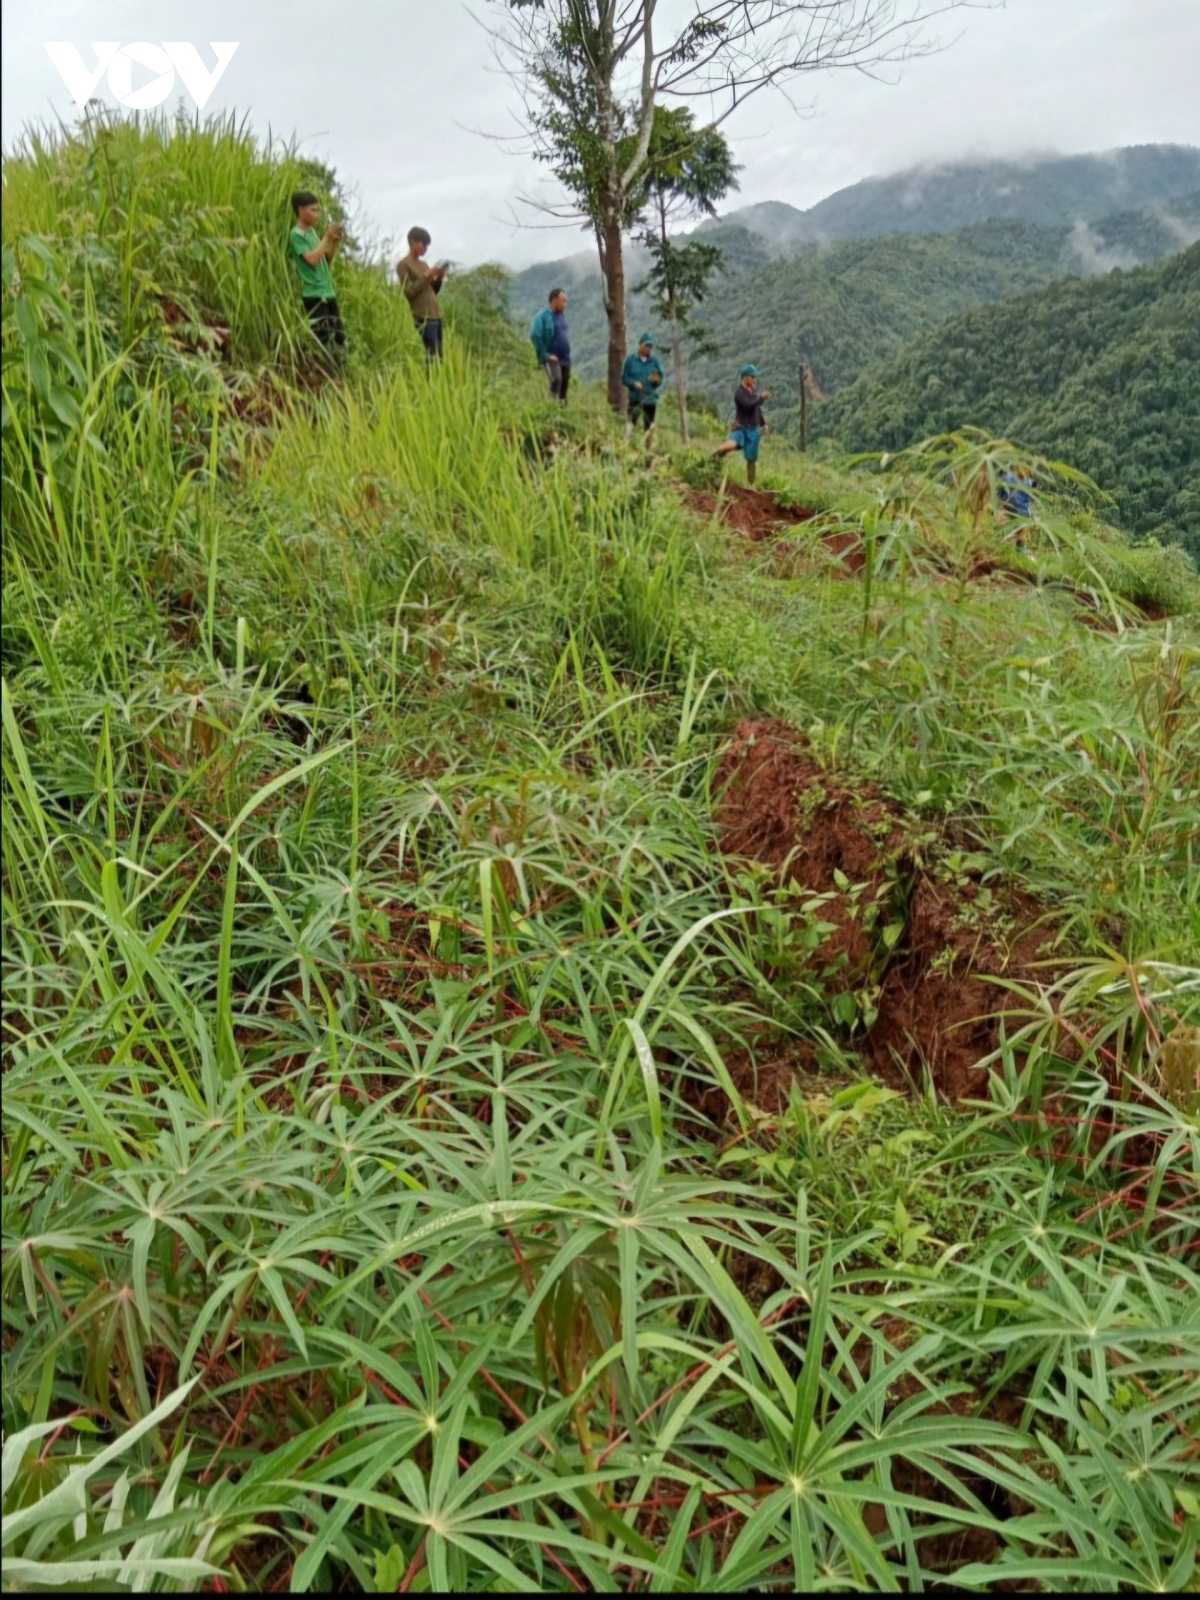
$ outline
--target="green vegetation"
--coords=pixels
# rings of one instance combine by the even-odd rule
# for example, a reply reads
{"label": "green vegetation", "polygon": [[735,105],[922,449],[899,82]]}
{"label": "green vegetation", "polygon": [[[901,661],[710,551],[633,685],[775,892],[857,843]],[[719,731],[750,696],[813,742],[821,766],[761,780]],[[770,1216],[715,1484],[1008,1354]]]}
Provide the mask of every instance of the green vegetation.
{"label": "green vegetation", "polygon": [[1154,266],[1084,282],[1062,281],[1035,295],[972,310],[917,338],[818,411],[815,428],[850,449],[900,449],[925,436],[971,423],[1066,457],[1115,495],[1118,520],[1130,531],[1181,542],[1200,558],[1200,280],[1200,245]]}
{"label": "green vegetation", "polygon": [[[785,257],[774,256],[764,241],[743,229],[721,222],[695,236],[722,249],[722,263],[698,317],[714,349],[690,362],[693,386],[725,408],[738,362],[751,358],[767,373],[782,425],[791,426],[798,401],[798,369],[801,356],[809,363],[821,391],[831,395],[900,350],[906,340],[934,328],[969,307],[1006,299],[1103,266],[1129,266],[1178,253],[1181,236],[1200,231],[1200,194],[1174,204],[1170,223],[1150,211],[1116,214],[1083,231],[1076,227],[1046,228],[1000,220],[981,223],[954,234],[924,237],[910,235],[801,247]],[[581,376],[594,379],[603,371],[605,319],[593,263],[581,260],[526,269],[514,281],[514,300],[520,313],[532,316],[554,284],[563,282],[572,292],[570,313],[573,353]],[[635,322],[655,319],[655,306],[634,294],[630,314]]]}
{"label": "green vegetation", "polygon": [[651,293],[657,314],[665,319],[671,343],[681,437],[686,444],[690,437],[687,401],[687,359],[684,336],[694,336],[693,312],[704,299],[722,256],[717,246],[691,236],[680,244],[670,237],[670,227],[682,216],[715,215],[717,202],[736,184],[736,168],[724,136],[714,127],[698,130],[687,106],[675,110],[657,109],[651,139],[648,200],[640,237],[651,261],[645,282],[638,287]]}
{"label": "green vegetation", "polygon": [[[903,1589],[1195,1590],[1197,1534],[1197,1112],[1200,592],[1180,552],[1132,546],[1100,520],[1077,476],[1039,462],[1052,491],[1018,552],[988,499],[1013,450],[964,433],[886,469],[815,464],[767,440],[763,472],[776,500],[734,498],[702,448],[653,464],[622,450],[599,394],[561,414],[525,361],[490,273],[456,289],[445,367],[426,377],[402,299],[352,248],[335,270],[353,352],[343,386],[319,388],[282,250],[290,188],[322,176],[218,123],[84,127],[8,156],[4,218],[4,1579],[10,1587],[185,1588],[474,1592]],[[970,1105],[938,1094],[941,1031],[922,1035],[910,1078],[878,1040],[890,996],[1034,930],[1038,959],[981,988],[1014,1006],[964,1078]],[[790,860],[730,843],[739,766],[775,747],[811,784],[772,816]],[[815,838],[836,821],[870,844],[871,867],[816,877]],[[817,514],[753,543],[720,520],[745,507],[770,518]],[[947,909],[945,950],[916,938],[927,905]]]}

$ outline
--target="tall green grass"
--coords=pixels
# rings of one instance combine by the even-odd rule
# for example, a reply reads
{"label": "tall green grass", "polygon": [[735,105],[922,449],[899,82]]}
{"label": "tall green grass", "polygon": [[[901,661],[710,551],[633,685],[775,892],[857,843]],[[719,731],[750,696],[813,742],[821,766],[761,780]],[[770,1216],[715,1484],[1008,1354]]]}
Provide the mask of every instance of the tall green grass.
{"label": "tall green grass", "polygon": [[[1143,627],[1113,569],[1133,561],[1112,535],[1063,514],[1032,549],[1028,585],[983,587],[969,576],[987,540],[947,491],[773,457],[778,489],[826,514],[786,550],[754,554],[683,507],[679,479],[709,470],[685,455],[651,470],[622,452],[595,396],[564,418],[517,368],[493,278],[464,288],[446,365],[426,375],[397,295],[369,264],[338,263],[356,352],[342,386],[307,386],[278,215],[304,163],[216,123],[115,125],[30,141],[6,158],[5,246],[46,267],[71,316],[43,295],[33,341],[6,317],[4,702],[4,1541],[6,1582],[182,1588],[213,1573],[230,1589],[922,1589],[932,1586],[1185,1590],[1196,1583],[1196,1112],[1177,1067],[1196,1023],[1197,652],[1188,617]],[[905,803],[926,870],[950,882],[970,845],[986,884],[1021,883],[1058,918],[1060,964],[1025,991],[972,1109],[872,1084],[819,965],[776,961],[778,929],[713,839],[714,767],[730,725],[751,710],[789,718],[844,781],[873,780]],[[743,1063],[802,1044],[824,1065],[776,1115],[756,1106]],[[151,283],[234,329],[226,357],[163,345]],[[829,526],[866,529],[871,579],[838,576],[818,536]],[[1073,563],[1113,605],[1112,633],[1083,625]],[[76,399],[62,419],[37,387],[38,343]],[[1151,563],[1165,602],[1186,613],[1191,579]]]}
{"label": "tall green grass", "polygon": [[[291,221],[290,194],[299,187],[315,187],[333,217],[345,218],[347,205],[334,173],[268,137],[269,154],[247,123],[231,114],[200,120],[180,116],[125,119],[96,111],[73,131],[58,127],[27,130],[5,158],[6,244],[25,233],[53,241],[70,265],[88,272],[101,288],[101,320],[106,332],[122,347],[132,344],[158,318],[161,301],[169,298],[195,325],[211,319],[229,327],[239,363],[248,369],[295,359],[306,342],[286,240]],[[336,285],[359,341],[380,356],[397,348],[402,329],[383,274],[353,261],[353,240],[349,252],[339,258]]]}

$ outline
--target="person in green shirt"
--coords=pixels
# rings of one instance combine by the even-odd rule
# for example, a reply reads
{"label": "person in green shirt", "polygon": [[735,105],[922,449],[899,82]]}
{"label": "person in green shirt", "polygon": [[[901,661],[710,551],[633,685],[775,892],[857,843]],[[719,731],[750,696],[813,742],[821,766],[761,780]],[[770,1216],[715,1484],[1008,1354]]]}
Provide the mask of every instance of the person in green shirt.
{"label": "person in green shirt", "polygon": [[321,209],[317,196],[304,190],[293,193],[291,201],[295,222],[289,234],[289,251],[300,280],[302,300],[313,331],[323,347],[338,359],[344,355],[345,332],[339,308],[330,265],[344,237],[345,230],[340,224],[330,223],[321,236],[315,231]]}
{"label": "person in green shirt", "polygon": [[659,392],[665,376],[663,366],[654,351],[654,339],[648,331],[640,337],[637,350],[627,356],[622,369],[621,380],[627,391],[629,399],[625,436],[626,444],[631,437],[636,422],[641,418],[645,430],[647,447],[650,443],[650,435],[655,423]]}

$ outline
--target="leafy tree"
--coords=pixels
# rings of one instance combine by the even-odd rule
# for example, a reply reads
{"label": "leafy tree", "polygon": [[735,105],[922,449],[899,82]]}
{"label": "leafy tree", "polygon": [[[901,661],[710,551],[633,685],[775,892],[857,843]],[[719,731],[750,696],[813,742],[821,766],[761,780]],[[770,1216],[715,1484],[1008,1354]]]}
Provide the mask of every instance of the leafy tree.
{"label": "leafy tree", "polygon": [[957,8],[971,0],[696,0],[672,22],[661,0],[490,0],[505,13],[492,31],[502,56],[523,88],[535,154],[550,166],[567,191],[573,213],[587,220],[595,232],[605,291],[608,397],[617,410],[626,402],[619,376],[626,351],[624,238],[638,212],[648,177],[656,105],[660,98],[705,98],[717,127],[752,94],[771,86],[782,86],[803,73],[836,67],[873,68],[903,60],[917,51],[920,26],[928,17]]}
{"label": "leafy tree", "polygon": [[651,257],[650,271],[634,292],[650,289],[669,325],[682,437],[688,442],[687,371],[683,347],[683,333],[690,332],[694,342],[712,348],[690,321],[690,313],[703,298],[723,256],[719,246],[694,237],[679,245],[669,238],[669,223],[684,216],[715,215],[717,203],[736,185],[736,168],[725,138],[714,125],[697,130],[688,107],[659,108],[655,112],[647,180],[647,223],[640,236]]}

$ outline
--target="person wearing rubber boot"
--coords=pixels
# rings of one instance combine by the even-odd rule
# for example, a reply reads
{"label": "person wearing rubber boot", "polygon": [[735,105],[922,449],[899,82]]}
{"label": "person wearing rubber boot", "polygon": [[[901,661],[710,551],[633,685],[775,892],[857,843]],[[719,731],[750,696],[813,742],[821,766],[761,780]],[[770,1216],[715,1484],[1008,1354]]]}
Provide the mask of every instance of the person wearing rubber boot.
{"label": "person wearing rubber boot", "polygon": [[747,483],[752,486],[755,482],[761,437],[770,430],[761,408],[770,398],[770,393],[758,391],[759,370],[750,363],[741,369],[739,385],[734,392],[734,415],[732,428],[728,438],[714,454],[719,457],[741,450],[747,463]]}
{"label": "person wearing rubber boot", "polygon": [[627,356],[622,369],[621,380],[627,391],[629,403],[624,438],[628,444],[639,417],[643,424],[646,437],[646,448],[650,449],[651,435],[655,423],[659,392],[665,376],[663,366],[654,351],[654,339],[648,331],[639,338],[638,349]]}

